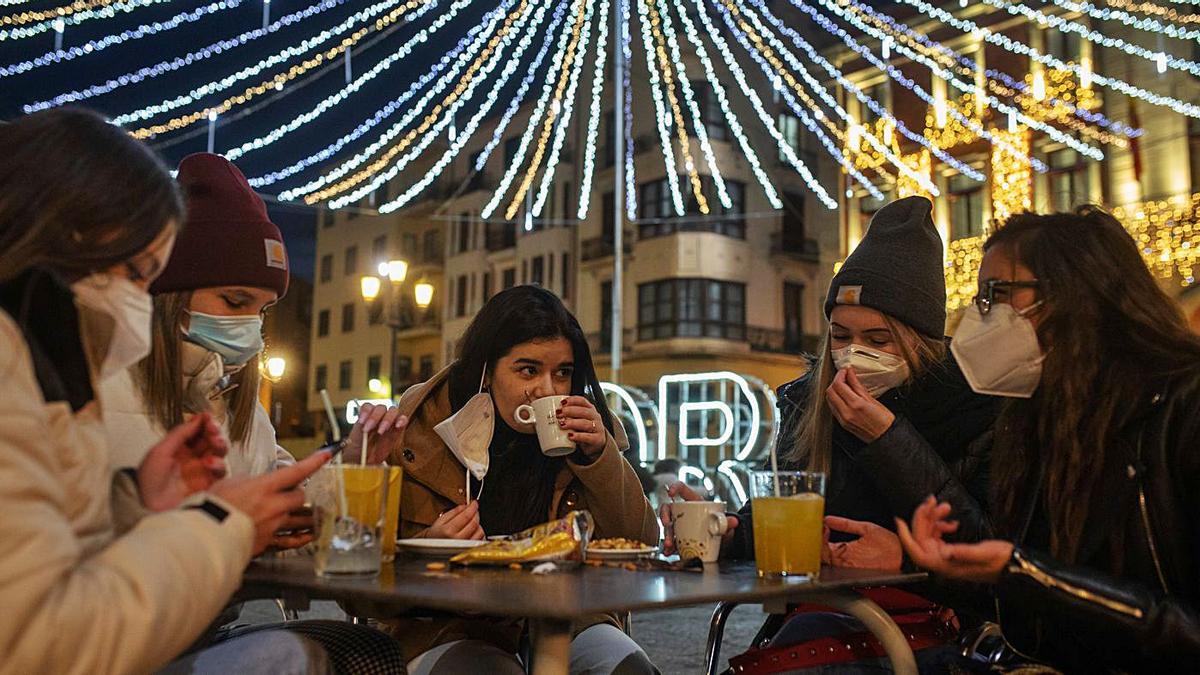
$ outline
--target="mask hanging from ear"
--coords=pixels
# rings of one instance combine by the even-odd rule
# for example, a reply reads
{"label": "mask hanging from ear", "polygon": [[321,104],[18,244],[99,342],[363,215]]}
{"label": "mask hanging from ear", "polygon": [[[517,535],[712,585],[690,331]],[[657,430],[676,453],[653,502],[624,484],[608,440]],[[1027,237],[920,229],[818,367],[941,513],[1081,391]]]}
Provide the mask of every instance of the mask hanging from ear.
{"label": "mask hanging from ear", "polygon": [[477,394],[471,397],[463,407],[445,420],[435,425],[434,430],[445,443],[454,455],[481,484],[489,469],[489,449],[494,431],[495,410],[491,395],[483,389],[484,375],[481,374],[480,388]]}

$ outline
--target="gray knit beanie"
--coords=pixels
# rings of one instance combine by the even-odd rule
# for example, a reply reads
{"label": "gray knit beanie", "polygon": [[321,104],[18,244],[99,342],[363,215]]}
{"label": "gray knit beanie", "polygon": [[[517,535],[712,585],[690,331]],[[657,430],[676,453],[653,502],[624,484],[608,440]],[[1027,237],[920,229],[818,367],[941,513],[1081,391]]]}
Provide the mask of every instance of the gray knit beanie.
{"label": "gray knit beanie", "polygon": [[832,280],[824,308],[827,319],[837,304],[851,304],[869,307],[898,320],[927,336],[939,339],[944,336],[946,317],[946,300],[942,241],[931,219],[932,203],[924,197],[914,196],[890,202],[873,215],[864,238],[847,259]]}

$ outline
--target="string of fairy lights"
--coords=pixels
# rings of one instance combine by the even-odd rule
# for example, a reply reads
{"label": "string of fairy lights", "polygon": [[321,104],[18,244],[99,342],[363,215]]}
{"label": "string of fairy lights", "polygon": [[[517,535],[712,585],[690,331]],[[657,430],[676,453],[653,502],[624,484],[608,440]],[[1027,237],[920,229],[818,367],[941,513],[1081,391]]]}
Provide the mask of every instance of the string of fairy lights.
{"label": "string of fairy lights", "polygon": [[[26,54],[0,67],[7,91],[19,91],[25,77],[63,85],[61,91],[18,103],[26,113],[67,105],[99,105],[132,134],[156,144],[205,133],[216,152],[256,166],[250,184],[285,200],[337,209],[369,203],[383,213],[404,209],[441,184],[459,195],[474,175],[488,174],[478,217],[528,226],[548,215],[556,186],[566,184],[576,198],[566,218],[592,219],[611,164],[622,162],[626,216],[637,219],[642,184],[662,180],[653,217],[705,217],[738,208],[729,183],[740,173],[773,209],[783,209],[781,191],[802,189],[821,207],[834,210],[857,196],[883,201],[890,194],[942,195],[950,174],[989,186],[989,212],[995,221],[1032,205],[1033,187],[1049,170],[1042,147],[1046,142],[1099,162],[1115,151],[1130,152],[1147,135],[1119,100],[1200,119],[1200,106],[1175,87],[1157,86],[1131,71],[1200,76],[1200,64],[1184,47],[1200,41],[1200,3],[1135,0],[1050,0],[1040,3],[983,0],[967,10],[964,3],[897,0],[913,17],[906,21],[863,0],[380,0],[313,0],[271,20],[269,0],[202,0],[181,9],[162,0],[76,0],[51,6],[21,0],[0,0],[0,43],[13,42]],[[1126,211],[1154,264],[1191,282],[1200,230],[1183,229],[1172,219],[1197,216],[1195,202]],[[96,56],[152,45],[155,58],[130,70],[112,72]],[[977,261],[966,243],[948,247],[948,281]],[[1072,55],[1047,47],[1041,36],[1051,30],[1081,45]],[[341,75],[345,79],[294,105],[299,91]],[[235,26],[250,5],[262,5],[262,25]],[[611,119],[625,120],[624,147],[614,147]],[[925,108],[916,116],[892,104],[900,97]],[[613,100],[615,77],[624,83],[624,100]],[[984,47],[1012,58],[984,61]],[[205,34],[201,46],[172,37]],[[613,73],[614,51],[622,56],[626,70]]]}

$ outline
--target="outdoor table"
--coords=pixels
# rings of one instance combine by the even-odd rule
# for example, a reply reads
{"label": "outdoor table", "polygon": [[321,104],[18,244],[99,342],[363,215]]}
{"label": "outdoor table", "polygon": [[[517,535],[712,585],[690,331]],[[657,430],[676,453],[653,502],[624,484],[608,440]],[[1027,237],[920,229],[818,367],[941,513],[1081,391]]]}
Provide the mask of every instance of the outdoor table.
{"label": "outdoor table", "polygon": [[824,567],[818,583],[797,579],[760,579],[752,562],[709,564],[703,572],[581,566],[544,575],[495,567],[452,567],[443,571],[428,571],[425,566],[431,559],[399,557],[394,564],[385,564],[380,576],[365,578],[320,578],[315,575],[311,556],[255,560],[248,569],[238,595],[240,599],[279,598],[305,606],[310,600],[336,600],[347,604],[357,616],[387,618],[416,609],[528,618],[533,648],[534,675],[560,675],[568,672],[572,621],[586,615],[662,609],[727,601],[743,604],[761,604],[769,611],[782,611],[787,604],[801,601],[825,604],[857,617],[881,641],[896,673],[916,675],[915,658],[899,628],[879,606],[852,591],[852,587],[907,584],[923,580],[926,575]]}

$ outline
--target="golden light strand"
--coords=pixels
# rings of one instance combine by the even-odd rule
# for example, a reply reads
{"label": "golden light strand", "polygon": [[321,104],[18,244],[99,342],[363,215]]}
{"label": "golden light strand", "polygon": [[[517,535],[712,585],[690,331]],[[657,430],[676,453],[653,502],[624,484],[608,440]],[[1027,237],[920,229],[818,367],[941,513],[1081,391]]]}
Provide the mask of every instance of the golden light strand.
{"label": "golden light strand", "polygon": [[[997,144],[992,146],[991,155],[991,189],[993,222],[999,224],[1004,222],[1012,215],[1030,209],[1032,205],[1032,172],[1028,164],[1022,161],[1004,146]],[[1019,127],[1015,130],[991,129],[992,134],[1028,155],[1032,136],[1026,127]]]}
{"label": "golden light strand", "polygon": [[421,134],[428,130],[437,120],[443,109],[454,103],[465,91],[476,73],[510,30],[513,22],[528,8],[529,0],[522,0],[521,4],[506,19],[502,26],[468,68],[454,90],[435,106],[418,127],[412,130],[367,167],[334,185],[308,195],[304,199],[305,203],[312,205],[324,201],[330,197],[347,191],[383,169],[394,157],[402,152]]}
{"label": "golden light strand", "polygon": [[684,162],[700,212],[706,215],[710,213],[710,208],[702,190],[702,186],[694,159],[690,151],[690,142],[686,125],[675,89],[674,72],[667,53],[666,39],[660,28],[661,19],[657,6],[658,0],[646,0],[652,33],[656,43],[656,51],[668,99],[673,115]]}
{"label": "golden light strand", "polygon": [[1181,14],[1174,9],[1161,6],[1151,2],[1130,2],[1126,0],[1105,0],[1108,6],[1118,9],[1163,17],[1173,22],[1183,24],[1191,24],[1200,23],[1200,14]]}
{"label": "golden light strand", "polygon": [[[932,180],[932,155],[929,149],[922,148],[919,152],[902,156],[906,163],[918,174]],[[910,196],[923,196],[932,200],[932,196],[923,188],[919,182],[905,175],[901,175],[896,182],[897,197],[902,198]]]}
{"label": "golden light strand", "polygon": [[[577,48],[582,35],[582,28],[586,14],[582,8],[576,12],[575,24],[572,26],[573,34],[566,51],[551,105],[538,138],[538,146],[524,177],[506,212],[506,219],[513,219],[526,193],[531,187],[542,158],[545,154],[548,141],[554,127],[554,122],[562,107],[561,102],[565,90],[568,84],[571,67],[573,66]],[[586,0],[579,0],[579,4],[583,5]]]}
{"label": "golden light strand", "polygon": [[0,17],[0,26],[19,25],[67,17],[76,13],[107,6],[113,4],[117,0],[78,0],[70,5],[63,6],[41,11],[27,11],[16,14]]}

